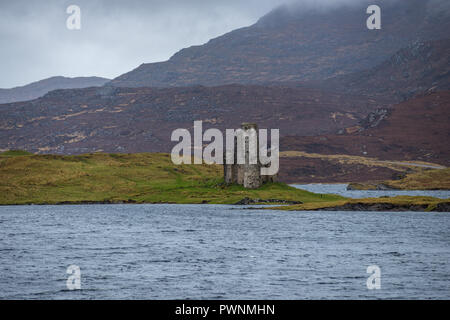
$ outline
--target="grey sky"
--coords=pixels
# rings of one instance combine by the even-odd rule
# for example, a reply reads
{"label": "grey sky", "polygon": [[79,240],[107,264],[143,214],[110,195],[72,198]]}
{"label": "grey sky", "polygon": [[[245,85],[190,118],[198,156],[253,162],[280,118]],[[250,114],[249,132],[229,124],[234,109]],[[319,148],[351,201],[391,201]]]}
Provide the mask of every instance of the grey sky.
{"label": "grey sky", "polygon": [[[301,1],[316,4],[337,3],[331,0],[146,0],[49,0],[45,1],[31,0],[0,0],[0,88],[7,88],[26,84],[52,76],[100,76],[112,78],[135,68],[142,63],[164,61],[182,48],[205,43],[210,39],[240,27],[251,25],[267,12],[281,4]],[[72,4],[78,5],[81,9],[81,30],[67,30],[66,25],[67,14],[65,9]],[[354,2],[359,0],[339,0],[338,2]]]}

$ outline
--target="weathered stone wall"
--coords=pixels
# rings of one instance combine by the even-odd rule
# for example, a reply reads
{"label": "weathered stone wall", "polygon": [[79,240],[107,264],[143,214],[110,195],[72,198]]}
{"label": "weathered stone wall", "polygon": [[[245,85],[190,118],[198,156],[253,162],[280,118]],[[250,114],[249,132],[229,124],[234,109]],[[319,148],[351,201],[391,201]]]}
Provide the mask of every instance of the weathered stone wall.
{"label": "weathered stone wall", "polygon": [[254,129],[256,132],[256,140],[257,150],[256,154],[257,164],[250,164],[250,152],[249,139],[244,140],[245,147],[244,151],[245,159],[245,164],[237,164],[237,141],[235,141],[234,152],[234,164],[227,164],[224,160],[224,177],[225,183],[229,184],[236,183],[250,189],[255,189],[260,187],[264,183],[276,181],[276,176],[261,176],[261,164],[259,160],[258,126],[253,123],[242,123],[241,129],[247,132]]}

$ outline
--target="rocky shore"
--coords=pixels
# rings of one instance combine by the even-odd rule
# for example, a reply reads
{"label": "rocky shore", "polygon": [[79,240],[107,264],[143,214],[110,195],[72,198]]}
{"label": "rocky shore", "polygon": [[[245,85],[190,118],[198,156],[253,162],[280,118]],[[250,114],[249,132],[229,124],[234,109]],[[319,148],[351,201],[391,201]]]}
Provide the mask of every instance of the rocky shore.
{"label": "rocky shore", "polygon": [[415,212],[450,212],[450,199],[441,199],[432,197],[418,196],[398,196],[394,197],[367,198],[359,199],[351,199],[326,202],[307,203],[301,204],[267,208],[273,210],[300,211],[379,211],[384,212],[388,211],[397,212]]}
{"label": "rocky shore", "polygon": [[241,205],[260,204],[288,204],[292,205],[297,204],[301,204],[304,202],[298,201],[291,201],[276,199],[253,199],[246,197],[241,200],[235,203],[235,205]]}
{"label": "rocky shore", "polygon": [[320,210],[321,211],[383,211],[381,212],[390,211],[399,212],[410,211],[425,212],[423,211],[444,212],[450,212],[450,202],[438,203],[434,208],[429,208],[429,206],[425,204],[404,204],[382,203],[349,203],[342,205],[333,207],[316,209],[312,211]]}

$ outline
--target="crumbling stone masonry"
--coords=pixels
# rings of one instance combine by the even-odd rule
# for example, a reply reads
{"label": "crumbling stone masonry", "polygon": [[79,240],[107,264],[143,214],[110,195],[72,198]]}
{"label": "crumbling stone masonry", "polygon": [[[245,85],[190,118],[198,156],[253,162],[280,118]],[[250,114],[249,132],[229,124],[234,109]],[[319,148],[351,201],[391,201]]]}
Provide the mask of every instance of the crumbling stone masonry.
{"label": "crumbling stone masonry", "polygon": [[233,154],[234,158],[233,164],[226,164],[226,155],[224,155],[224,179],[226,184],[237,184],[242,185],[246,188],[253,189],[259,188],[263,184],[269,182],[275,182],[277,178],[277,175],[265,176],[261,176],[261,169],[262,165],[259,158],[259,145],[258,136],[259,136],[257,124],[251,123],[242,123],[241,128],[244,133],[248,133],[252,130],[255,130],[256,134],[256,155],[257,159],[256,164],[250,164],[250,156],[249,139],[245,139],[244,145],[245,164],[238,164],[238,158],[237,153],[239,141],[236,137],[234,141],[234,150]]}

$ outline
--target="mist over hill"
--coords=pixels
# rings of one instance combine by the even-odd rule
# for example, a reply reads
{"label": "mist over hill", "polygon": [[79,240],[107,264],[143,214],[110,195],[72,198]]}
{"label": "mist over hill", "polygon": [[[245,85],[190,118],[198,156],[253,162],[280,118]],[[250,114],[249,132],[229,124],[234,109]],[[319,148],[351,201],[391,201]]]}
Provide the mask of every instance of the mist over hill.
{"label": "mist over hill", "polygon": [[98,77],[75,77],[73,78],[58,76],[53,77],[31,83],[27,85],[8,89],[0,89],[0,103],[8,103],[12,102],[32,100],[42,96],[50,91],[58,89],[83,88],[103,85],[110,80],[109,79]]}

